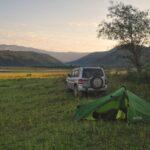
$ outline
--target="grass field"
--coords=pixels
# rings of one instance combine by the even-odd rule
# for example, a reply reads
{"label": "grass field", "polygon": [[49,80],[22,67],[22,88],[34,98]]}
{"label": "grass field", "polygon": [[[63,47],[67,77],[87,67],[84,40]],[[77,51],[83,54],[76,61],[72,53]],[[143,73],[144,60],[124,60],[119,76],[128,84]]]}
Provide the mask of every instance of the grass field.
{"label": "grass field", "polygon": [[31,67],[23,67],[25,68],[17,67],[0,67],[0,79],[12,79],[29,78],[42,78],[59,77],[63,77],[67,75],[68,71],[66,68],[66,70],[64,69],[55,69],[41,68],[35,67],[37,68]]}
{"label": "grass field", "polygon": [[0,75],[0,79],[13,79],[28,78],[43,78],[58,77],[62,77],[66,75],[66,72],[60,72],[62,71],[56,72],[58,71],[54,72],[42,73],[41,72],[33,73],[1,73]]}
{"label": "grass field", "polygon": [[[125,149],[134,150],[146,150],[150,149],[150,126],[145,124],[129,124],[122,122],[87,121],[76,122],[73,117],[76,106],[79,104],[88,102],[90,99],[83,98],[79,100],[80,99],[75,99],[71,93],[66,92],[65,87],[65,77],[60,77],[58,78],[36,78],[14,79],[10,79],[0,80],[0,146],[0,150],[20,150],[24,149],[29,150],[42,150],[40,149],[49,150],[96,150],[98,149],[103,150],[103,149],[110,150]],[[142,84],[134,83],[131,81],[127,81],[123,76],[119,75],[111,75],[108,77],[109,81],[109,86],[108,93],[109,93],[117,89],[122,85],[126,85],[128,89],[132,91],[148,101],[149,101],[150,94],[149,89],[150,89],[150,85],[147,83]]]}

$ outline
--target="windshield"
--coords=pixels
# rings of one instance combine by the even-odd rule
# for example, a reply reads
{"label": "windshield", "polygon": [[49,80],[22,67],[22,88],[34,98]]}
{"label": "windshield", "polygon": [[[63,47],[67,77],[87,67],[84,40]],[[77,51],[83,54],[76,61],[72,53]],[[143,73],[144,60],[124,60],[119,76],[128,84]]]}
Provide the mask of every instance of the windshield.
{"label": "windshield", "polygon": [[83,68],[83,73],[82,77],[85,78],[89,78],[95,76],[100,76],[98,77],[103,76],[103,71],[101,69],[91,68],[85,68],[84,70]]}

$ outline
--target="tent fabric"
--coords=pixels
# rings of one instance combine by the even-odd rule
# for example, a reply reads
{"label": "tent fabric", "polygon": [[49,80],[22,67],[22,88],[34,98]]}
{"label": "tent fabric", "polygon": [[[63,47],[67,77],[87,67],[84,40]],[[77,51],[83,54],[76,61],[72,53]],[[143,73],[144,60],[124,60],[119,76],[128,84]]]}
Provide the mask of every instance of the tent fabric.
{"label": "tent fabric", "polygon": [[[77,106],[77,108],[75,114],[75,119],[79,121],[79,120],[86,119],[90,118],[90,120],[94,120],[92,117],[93,112],[104,113],[108,112],[113,109],[114,111],[114,109],[118,111],[116,118],[118,120],[123,120],[118,117],[120,114],[118,114],[120,110],[121,111],[126,112],[128,122],[146,122],[150,123],[150,103],[147,102],[137,96],[128,90],[124,87],[121,88],[113,93],[99,99],[91,102],[87,104]],[[125,118],[125,116],[123,117],[122,115],[122,118]],[[122,114],[123,115],[123,112]]]}
{"label": "tent fabric", "polygon": [[127,91],[127,94],[129,99],[129,103],[128,114],[127,114],[129,122],[135,122],[140,121],[150,123],[150,103],[147,102],[137,96],[131,92],[129,91]]}

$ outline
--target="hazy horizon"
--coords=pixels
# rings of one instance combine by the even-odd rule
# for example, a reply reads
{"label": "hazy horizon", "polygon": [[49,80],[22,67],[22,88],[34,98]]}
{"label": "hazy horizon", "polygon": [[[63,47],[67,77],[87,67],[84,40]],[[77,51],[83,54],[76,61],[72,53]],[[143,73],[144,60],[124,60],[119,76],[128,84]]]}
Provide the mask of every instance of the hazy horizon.
{"label": "hazy horizon", "polygon": [[[101,39],[97,39],[97,26],[102,20],[106,18],[107,10],[109,4],[109,0],[102,1],[98,0],[60,0],[25,0],[12,0],[14,1],[6,0],[4,1],[0,0],[0,11],[1,9],[0,18],[1,21],[0,26],[0,44],[16,45],[41,49],[46,50],[62,52],[86,52],[105,51],[113,48],[117,43],[112,41]],[[150,0],[124,0],[123,2],[126,4],[131,4],[136,7],[140,8],[142,10],[149,9],[150,5]]]}

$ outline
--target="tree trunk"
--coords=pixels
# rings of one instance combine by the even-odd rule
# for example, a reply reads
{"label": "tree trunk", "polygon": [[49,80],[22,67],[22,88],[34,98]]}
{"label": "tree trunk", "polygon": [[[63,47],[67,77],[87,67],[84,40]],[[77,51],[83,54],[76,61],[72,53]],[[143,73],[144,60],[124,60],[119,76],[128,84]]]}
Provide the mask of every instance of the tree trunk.
{"label": "tree trunk", "polygon": [[133,44],[131,44],[129,48],[129,52],[131,53],[131,57],[130,58],[129,56],[130,60],[135,67],[137,72],[140,73],[141,73],[142,69],[141,57],[142,53],[141,54],[142,48]]}

